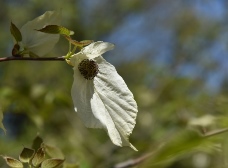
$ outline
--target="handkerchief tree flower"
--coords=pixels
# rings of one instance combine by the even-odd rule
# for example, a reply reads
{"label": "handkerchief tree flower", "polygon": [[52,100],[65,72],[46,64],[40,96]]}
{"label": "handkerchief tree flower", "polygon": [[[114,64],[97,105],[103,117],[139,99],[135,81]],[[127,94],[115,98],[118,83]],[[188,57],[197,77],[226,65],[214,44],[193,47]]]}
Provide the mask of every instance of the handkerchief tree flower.
{"label": "handkerchief tree flower", "polygon": [[[73,32],[64,27],[56,25],[59,18],[59,14],[54,12],[46,12],[45,14],[24,25],[20,30],[13,24],[11,24],[11,34],[15,37],[16,43],[13,50],[14,56],[18,56],[23,57],[24,54],[29,54],[30,57],[37,55],[42,56],[51,50],[58,40],[59,34],[62,34],[69,42],[69,51],[66,56],[62,57],[66,62],[74,67],[74,79],[71,94],[75,110],[87,128],[102,128],[106,130],[112,142],[118,146],[128,146],[137,151],[137,150],[129,141],[129,137],[132,132],[136,122],[136,118],[138,109],[132,93],[128,88],[123,79],[117,72],[114,66],[107,62],[102,56],[105,52],[113,49],[114,45],[110,43],[100,41],[94,42],[90,40],[85,40],[79,42],[70,38]],[[78,46],[81,50],[77,53],[75,52]],[[20,51],[20,46],[22,46],[24,50]],[[72,43],[75,47],[71,50]]]}
{"label": "handkerchief tree flower", "polygon": [[73,55],[70,60],[70,64],[74,66],[74,80],[71,92],[75,110],[78,114],[86,126],[90,128],[102,128],[106,130],[110,138],[115,145],[122,146],[129,146],[135,150],[137,150],[129,141],[129,136],[132,132],[135,125],[135,121],[137,114],[137,105],[131,92],[128,88],[123,79],[117,72],[114,66],[107,62],[102,56],[102,54],[114,48],[114,45],[106,42],[99,41],[90,44],[81,50],[80,52]]}

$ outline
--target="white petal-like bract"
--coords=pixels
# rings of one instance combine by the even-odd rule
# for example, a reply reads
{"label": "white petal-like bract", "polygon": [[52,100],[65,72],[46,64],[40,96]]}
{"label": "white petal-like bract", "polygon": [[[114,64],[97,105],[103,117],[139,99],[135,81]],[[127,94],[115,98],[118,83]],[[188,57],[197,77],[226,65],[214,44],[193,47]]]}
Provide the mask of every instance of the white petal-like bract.
{"label": "white petal-like bract", "polygon": [[59,35],[57,34],[49,34],[37,31],[36,30],[40,29],[46,26],[47,25],[58,25],[60,24],[61,16],[61,12],[59,11],[47,11],[47,12],[31,21],[27,22],[20,30],[22,35],[22,43],[27,50],[31,51],[37,55],[40,56],[42,56],[46,54],[51,51],[59,39]]}
{"label": "white petal-like bract", "polygon": [[[121,137],[122,146],[129,146],[136,150],[129,142],[128,138],[129,136],[132,132],[135,125],[137,113],[138,109],[137,110],[137,105],[131,92],[128,88],[121,76],[116,71],[115,67],[106,61],[100,56],[95,59],[98,64],[99,68],[99,72],[97,76],[97,77],[94,78],[94,88],[105,107],[106,111],[111,117],[111,118],[115,125],[116,130],[114,131],[118,131],[118,132]],[[109,134],[110,138],[113,139],[111,134]]]}
{"label": "white petal-like bract", "polygon": [[84,48],[83,48],[81,52],[86,55],[89,59],[92,59],[96,57],[100,56],[104,53],[108,51],[113,49],[114,48],[114,44],[106,42],[100,41],[92,43]]}
{"label": "white petal-like bract", "polygon": [[[107,132],[110,138],[115,145],[122,146],[129,146],[135,150],[137,150],[129,141],[129,137],[132,132],[136,122],[136,118],[138,110],[137,105],[131,92],[128,88],[121,76],[118,74],[114,66],[107,62],[100,54],[113,48],[115,46],[110,43],[99,42],[95,42],[86,47],[80,52],[74,55],[71,60],[71,64],[74,65],[74,80],[71,92],[75,110],[78,114],[86,126],[90,128],[104,128]],[[92,80],[86,80],[80,73],[78,69],[78,64],[84,59],[91,59],[91,56],[96,63],[97,63],[99,68],[99,72],[96,77]],[[93,54],[98,56],[92,57]]]}
{"label": "white petal-like bract", "polygon": [[87,80],[82,76],[78,70],[78,62],[76,62],[74,68],[74,80],[71,92],[71,95],[73,100],[75,111],[79,113],[78,114],[81,119],[85,125],[86,127],[91,128],[103,128],[103,127],[98,119],[96,118],[95,117],[92,111],[91,104],[90,102],[92,98],[94,93],[93,82],[92,80]]}

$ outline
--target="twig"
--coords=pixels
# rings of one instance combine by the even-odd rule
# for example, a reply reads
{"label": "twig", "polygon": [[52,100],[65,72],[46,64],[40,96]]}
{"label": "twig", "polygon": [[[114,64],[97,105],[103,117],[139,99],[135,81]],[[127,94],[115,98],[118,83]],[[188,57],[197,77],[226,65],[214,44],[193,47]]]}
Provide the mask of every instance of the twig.
{"label": "twig", "polygon": [[17,57],[9,56],[11,57],[6,57],[0,58],[0,62],[11,61],[64,61],[65,59],[65,58],[61,56],[62,57],[40,57],[36,58],[26,57]]}
{"label": "twig", "polygon": [[224,128],[224,129],[217,130],[209,132],[204,135],[204,137],[209,137],[213,136],[227,132],[228,132],[228,128]]}
{"label": "twig", "polygon": [[146,154],[140,157],[134,159],[130,159],[126,161],[119,163],[114,166],[114,168],[127,168],[135,166],[139,164],[145,160],[153,154],[151,153],[147,153],[149,154]]}

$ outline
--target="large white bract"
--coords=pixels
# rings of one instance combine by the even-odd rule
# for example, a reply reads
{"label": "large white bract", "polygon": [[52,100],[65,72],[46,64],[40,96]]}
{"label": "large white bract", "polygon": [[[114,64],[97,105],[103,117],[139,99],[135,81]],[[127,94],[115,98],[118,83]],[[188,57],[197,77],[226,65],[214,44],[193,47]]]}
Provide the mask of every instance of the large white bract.
{"label": "large white bract", "polygon": [[60,24],[61,16],[61,12],[59,11],[47,11],[47,12],[31,21],[27,22],[20,30],[22,35],[22,44],[25,49],[34,53],[39,56],[43,56],[52,50],[55,45],[58,41],[59,39],[59,35],[57,34],[49,34],[37,31],[36,30],[40,29],[48,25],[58,25]]}
{"label": "large white bract", "polygon": [[[136,122],[137,111],[137,105],[131,92],[128,88],[121,76],[118,74],[114,66],[107,62],[101,55],[107,51],[113,49],[114,45],[110,43],[99,41],[100,42],[95,42],[84,48],[80,52],[76,54],[71,58],[70,62],[74,67],[74,80],[71,92],[75,110],[78,114],[84,123],[86,127],[93,128],[102,128],[106,130],[110,138],[115,145],[122,146],[129,146],[135,150],[137,150],[129,141],[129,137],[134,127]],[[85,79],[78,69],[78,65],[85,59],[91,59],[96,62],[99,68],[98,74],[91,80]]]}

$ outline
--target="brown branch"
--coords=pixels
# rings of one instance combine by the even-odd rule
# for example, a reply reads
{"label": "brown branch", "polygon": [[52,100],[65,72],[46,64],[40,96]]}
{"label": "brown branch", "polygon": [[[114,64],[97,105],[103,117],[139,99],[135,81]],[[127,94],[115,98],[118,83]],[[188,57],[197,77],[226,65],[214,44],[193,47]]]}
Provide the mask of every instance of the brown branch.
{"label": "brown branch", "polygon": [[62,57],[40,57],[36,58],[26,57],[15,57],[11,56],[9,57],[4,57],[0,58],[0,62],[11,61],[65,61],[65,58],[61,56]]}
{"label": "brown branch", "polygon": [[134,159],[130,159],[126,161],[119,163],[114,166],[114,168],[127,168],[135,166],[141,163],[153,154],[151,153],[147,153],[149,154],[146,154],[137,158]]}

